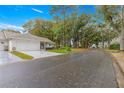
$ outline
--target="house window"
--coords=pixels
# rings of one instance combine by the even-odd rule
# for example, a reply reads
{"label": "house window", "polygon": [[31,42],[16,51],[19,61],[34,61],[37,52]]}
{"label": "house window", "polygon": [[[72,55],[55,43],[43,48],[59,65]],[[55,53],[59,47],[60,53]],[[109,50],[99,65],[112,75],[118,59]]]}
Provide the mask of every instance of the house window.
{"label": "house window", "polygon": [[4,44],[4,42],[1,42],[1,44]]}

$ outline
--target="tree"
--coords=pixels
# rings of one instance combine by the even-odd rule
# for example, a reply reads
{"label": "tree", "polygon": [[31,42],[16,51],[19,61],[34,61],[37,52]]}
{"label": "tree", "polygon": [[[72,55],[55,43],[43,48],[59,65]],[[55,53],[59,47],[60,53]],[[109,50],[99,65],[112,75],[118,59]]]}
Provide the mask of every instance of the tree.
{"label": "tree", "polygon": [[53,33],[51,29],[52,29],[53,23],[50,21],[48,21],[40,19],[34,19],[36,20],[32,20],[24,24],[23,27],[29,31],[29,33],[34,34],[32,35],[42,36],[50,39],[53,40],[53,34],[51,33]]}
{"label": "tree", "polygon": [[65,5],[55,5],[57,6],[52,6],[51,11],[50,9],[50,14],[54,16],[55,17],[56,17],[60,16],[61,20],[63,20],[62,30],[63,28],[62,32],[63,36],[62,34],[62,41],[63,39],[62,43],[63,41],[63,46],[66,46],[67,44],[66,30],[65,26],[66,24],[66,19],[69,14],[70,14],[69,10],[71,10],[74,6],[69,5],[71,6]]}
{"label": "tree", "polygon": [[105,5],[103,6],[97,6],[97,10],[99,14],[100,18],[101,16],[101,21],[103,25],[104,23],[104,30],[107,31],[107,35],[106,33],[107,37],[108,46],[109,48],[111,40],[115,37],[111,38],[111,34],[112,30],[114,34],[116,30],[117,34],[118,34],[120,30],[118,29],[121,29],[117,27],[119,27],[118,17],[119,19],[118,14],[120,14],[120,10],[119,12],[120,8],[119,6],[114,6],[108,5],[110,6]]}
{"label": "tree", "polygon": [[34,22],[31,20],[28,21],[28,22],[23,25],[24,29],[28,31],[32,30],[34,26]]}
{"label": "tree", "polygon": [[29,31],[30,33],[35,35],[40,36],[46,37],[50,39],[56,43],[57,48],[60,48],[65,46],[76,47],[76,48],[81,47],[87,48],[91,46],[93,45],[91,44],[96,44],[98,48],[99,43],[101,43],[102,41],[103,47],[105,42],[108,42],[108,45],[110,45],[111,40],[116,37],[118,36],[118,35],[121,31],[120,26],[121,28],[121,19],[119,13],[121,12],[119,11],[120,7],[116,6],[97,6],[96,8],[98,12],[98,15],[96,16],[92,15],[94,14],[89,14],[81,13],[81,8],[79,8],[83,6],[66,6],[62,5],[64,6],[52,6],[50,10],[50,14],[53,16],[53,20],[45,20],[41,19],[29,20],[23,27]]}

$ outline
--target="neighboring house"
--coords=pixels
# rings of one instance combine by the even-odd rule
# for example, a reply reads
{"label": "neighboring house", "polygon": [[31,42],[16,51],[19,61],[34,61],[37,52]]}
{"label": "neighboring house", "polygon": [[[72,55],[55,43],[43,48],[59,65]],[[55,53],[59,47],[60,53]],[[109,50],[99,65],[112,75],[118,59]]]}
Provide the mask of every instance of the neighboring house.
{"label": "neighboring house", "polygon": [[107,48],[108,48],[108,42],[104,42],[104,47],[102,43],[103,42],[99,42],[98,47],[100,48],[104,48],[102,47]]}
{"label": "neighboring house", "polygon": [[45,48],[54,45],[54,42],[53,42],[47,38],[35,36],[29,33],[22,34],[18,32],[12,31],[0,31],[0,50],[6,50],[11,51],[15,50],[19,51],[23,50],[25,51],[36,50],[47,49]]}
{"label": "neighboring house", "polygon": [[117,37],[113,39],[112,38],[111,44],[118,43],[120,43],[120,37],[121,36]]}

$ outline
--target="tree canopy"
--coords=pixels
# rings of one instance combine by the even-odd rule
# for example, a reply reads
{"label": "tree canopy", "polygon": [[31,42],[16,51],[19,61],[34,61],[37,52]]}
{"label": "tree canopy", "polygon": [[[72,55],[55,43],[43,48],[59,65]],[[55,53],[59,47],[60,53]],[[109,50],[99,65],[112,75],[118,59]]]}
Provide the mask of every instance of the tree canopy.
{"label": "tree canopy", "polygon": [[73,6],[61,5],[55,6],[56,5],[52,6],[49,12],[49,14],[54,18],[51,20],[46,20],[40,19],[30,20],[22,26],[32,34],[39,36],[47,37],[56,43],[56,47],[62,47],[66,46],[75,47],[81,47],[86,48],[90,47],[94,44],[96,44],[98,46],[99,43],[102,43],[104,46],[104,42],[107,42],[109,46],[112,39],[119,36],[119,35],[121,31],[121,17],[120,19],[121,13],[121,6],[95,6],[96,10],[96,13],[94,14],[89,14],[83,13],[83,9],[81,13],[81,10],[78,8],[83,6]]}

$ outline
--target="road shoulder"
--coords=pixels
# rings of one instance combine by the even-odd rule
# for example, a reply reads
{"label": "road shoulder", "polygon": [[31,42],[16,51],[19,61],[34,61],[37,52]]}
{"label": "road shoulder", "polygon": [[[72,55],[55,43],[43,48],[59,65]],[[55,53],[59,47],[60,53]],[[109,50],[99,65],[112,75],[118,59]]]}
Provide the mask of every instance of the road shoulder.
{"label": "road shoulder", "polygon": [[118,85],[120,88],[124,88],[124,60],[123,56],[124,58],[124,53],[122,52],[111,52],[112,57],[114,60],[113,65],[115,69],[116,76],[118,84]]}

